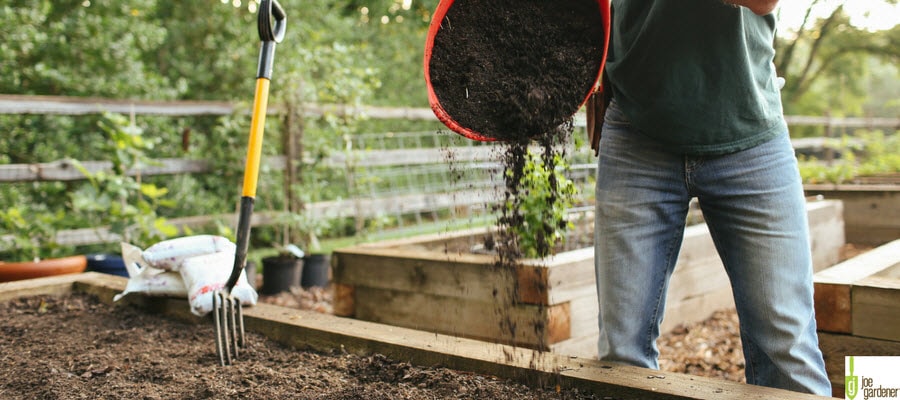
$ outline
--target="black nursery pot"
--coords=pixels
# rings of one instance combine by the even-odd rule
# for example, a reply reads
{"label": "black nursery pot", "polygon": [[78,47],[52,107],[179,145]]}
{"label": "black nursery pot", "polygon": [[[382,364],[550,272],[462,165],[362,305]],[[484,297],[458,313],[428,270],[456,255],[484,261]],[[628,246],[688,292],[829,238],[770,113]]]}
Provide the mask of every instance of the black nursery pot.
{"label": "black nursery pot", "polygon": [[329,282],[330,262],[330,256],[327,254],[307,254],[303,260],[304,264],[302,272],[301,285],[303,288],[318,287],[323,287],[327,286]]}
{"label": "black nursery pot", "polygon": [[299,283],[304,264],[302,259],[291,256],[276,256],[262,259],[263,271],[262,270],[263,282],[259,294],[270,295],[277,294],[281,292],[289,291],[292,286],[296,286]]}

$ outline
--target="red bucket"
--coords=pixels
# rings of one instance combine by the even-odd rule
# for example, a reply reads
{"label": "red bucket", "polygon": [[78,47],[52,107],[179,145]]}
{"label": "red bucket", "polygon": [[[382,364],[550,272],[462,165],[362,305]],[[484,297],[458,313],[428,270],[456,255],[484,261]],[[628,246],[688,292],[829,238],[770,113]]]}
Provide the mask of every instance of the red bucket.
{"label": "red bucket", "polygon": [[607,56],[610,23],[609,0],[441,0],[436,9],[429,28],[424,51],[424,71],[430,106],[439,120],[453,131],[470,139],[481,141],[518,140],[543,134],[570,119],[587,100],[597,87]]}

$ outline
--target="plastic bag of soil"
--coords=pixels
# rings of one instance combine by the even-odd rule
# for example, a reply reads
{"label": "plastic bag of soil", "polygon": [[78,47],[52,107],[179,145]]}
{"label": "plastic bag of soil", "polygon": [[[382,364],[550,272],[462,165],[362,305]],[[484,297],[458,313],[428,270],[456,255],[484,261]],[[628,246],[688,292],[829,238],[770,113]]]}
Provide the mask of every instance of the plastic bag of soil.
{"label": "plastic bag of soil", "polygon": [[451,130],[472,139],[486,141],[521,141],[544,134],[569,121],[596,88],[605,61],[609,28],[609,0],[442,0],[435,11],[425,44],[425,75],[430,104],[437,117]]}
{"label": "plastic bag of soil", "polygon": [[236,249],[236,245],[225,237],[210,235],[195,235],[171,239],[159,242],[144,250],[141,255],[143,259],[152,267],[165,270],[172,270],[177,271],[184,260],[194,256],[203,255],[221,252],[229,252],[234,255]]}
{"label": "plastic bag of soil", "polygon": [[[130,277],[124,291],[113,298],[115,302],[131,292],[151,296],[187,297],[191,307],[191,312],[199,316],[207,315],[212,309],[212,300],[213,292],[223,288],[232,271],[235,257],[235,244],[224,237],[208,235],[199,235],[178,238],[160,242],[144,250],[127,243],[121,243],[122,256]],[[244,270],[230,293],[245,305],[253,305],[257,304],[258,294],[248,281]]]}
{"label": "plastic bag of soil", "polygon": [[[223,288],[231,274],[234,261],[234,253],[220,252],[187,258],[181,263],[180,271],[188,292],[188,299],[190,303],[192,313],[199,316],[204,316],[213,310],[213,295],[215,291]],[[247,306],[257,304],[258,294],[249,284],[246,276],[246,272],[242,270],[237,283],[231,291],[231,295],[240,300],[242,305]]]}
{"label": "plastic bag of soil", "polygon": [[122,256],[129,278],[124,291],[113,297],[116,302],[131,292],[148,296],[171,297],[183,297],[187,296],[187,290],[179,272],[152,267],[142,256],[143,250],[136,246],[122,242],[121,247]]}

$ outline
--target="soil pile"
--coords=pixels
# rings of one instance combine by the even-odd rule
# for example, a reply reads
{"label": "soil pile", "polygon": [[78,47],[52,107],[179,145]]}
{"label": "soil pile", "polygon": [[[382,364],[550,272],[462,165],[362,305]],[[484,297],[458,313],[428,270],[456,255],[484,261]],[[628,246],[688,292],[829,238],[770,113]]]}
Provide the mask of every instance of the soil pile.
{"label": "soil pile", "polygon": [[257,334],[248,333],[248,345],[234,366],[220,367],[215,353],[213,324],[185,324],[145,313],[128,306],[111,307],[85,295],[68,295],[60,298],[46,297],[23,298],[0,304],[0,383],[0,399],[208,399],[213,398],[268,399],[409,399],[414,400],[453,399],[590,399],[603,397],[572,390],[537,389],[493,377],[439,368],[423,368],[377,355],[363,357],[348,354],[299,351],[284,347]]}
{"label": "soil pile", "polygon": [[597,0],[500,0],[456,0],[447,12],[435,37],[429,67],[432,87],[441,105],[454,120],[462,126],[489,138],[504,140],[519,140],[544,134],[563,123],[576,112],[597,78],[603,52],[604,34],[602,21]]}

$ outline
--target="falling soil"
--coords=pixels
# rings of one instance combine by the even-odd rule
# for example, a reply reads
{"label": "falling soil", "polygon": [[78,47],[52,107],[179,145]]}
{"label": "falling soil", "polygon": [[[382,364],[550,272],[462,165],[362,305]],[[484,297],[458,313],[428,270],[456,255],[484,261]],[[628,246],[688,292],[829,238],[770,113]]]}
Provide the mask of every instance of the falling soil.
{"label": "falling soil", "polygon": [[0,391],[0,399],[194,399],[229,398],[252,399],[409,399],[414,400],[453,399],[590,399],[603,397],[577,391],[534,388],[494,377],[440,368],[423,368],[379,355],[359,356],[339,352],[327,353],[290,349],[254,333],[249,333],[249,344],[237,365],[220,368],[214,349],[212,324],[185,324],[143,312],[131,306],[110,306],[86,295],[72,294],[59,297],[34,297],[17,299],[0,305]]}
{"label": "falling soil", "polygon": [[[563,158],[564,146],[572,131],[571,119],[596,81],[602,59],[604,36],[601,10],[596,0],[523,0],[456,0],[446,13],[434,38],[429,68],[431,86],[442,107],[458,124],[486,138],[504,141],[499,147],[504,196],[495,207],[498,214],[498,233],[485,242],[485,247],[494,250],[498,257],[495,267],[513,272],[521,255],[520,240],[514,232],[526,223],[523,211],[523,198],[528,189],[523,184],[529,148],[533,139],[541,149],[540,158],[546,168],[552,171],[557,159]],[[504,341],[515,342],[518,328],[509,315],[517,298],[516,287],[509,293],[495,293],[495,306]],[[546,222],[542,227],[533,227],[538,255],[549,256],[551,244],[548,238],[561,227]],[[555,178],[550,176],[547,207],[552,207],[559,199]],[[534,321],[537,337],[545,337],[545,326],[539,321]],[[537,350],[545,350],[547,346],[543,344]]]}
{"label": "falling soil", "polygon": [[604,34],[600,10],[596,0],[456,0],[447,12],[435,37],[429,68],[432,88],[442,107],[459,124],[486,137],[501,140],[520,140],[543,134],[562,124],[576,112],[596,81],[603,52]]}

